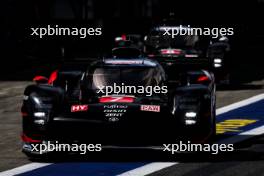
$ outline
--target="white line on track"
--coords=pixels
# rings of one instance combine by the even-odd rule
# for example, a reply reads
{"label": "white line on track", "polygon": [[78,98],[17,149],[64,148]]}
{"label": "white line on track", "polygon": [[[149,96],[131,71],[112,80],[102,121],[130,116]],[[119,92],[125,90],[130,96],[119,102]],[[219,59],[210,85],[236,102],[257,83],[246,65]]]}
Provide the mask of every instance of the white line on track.
{"label": "white line on track", "polygon": [[153,163],[147,164],[141,167],[125,172],[117,176],[143,176],[154,172],[177,164],[179,163],[173,162],[155,162]]}
{"label": "white line on track", "polygon": [[[122,173],[118,176],[143,176],[157,171],[171,166],[179,164],[178,162],[152,162],[154,163],[147,164],[141,167]],[[230,111],[239,108],[253,103],[264,99],[264,94],[260,94],[250,98],[231,104],[223,107],[216,110],[216,114],[219,115]],[[0,176],[10,176],[19,174],[33,170],[46,166],[53,164],[54,163],[31,163],[13,169],[2,172],[0,172]],[[253,135],[263,134],[264,132],[264,124],[263,126],[247,131],[244,132],[239,134],[239,136],[236,136],[220,141],[222,143],[232,143],[240,141],[245,140],[246,137],[249,137]]]}
{"label": "white line on track", "polygon": [[264,125],[259,127],[258,127],[251,130],[246,131],[238,134],[238,135],[225,139],[221,140],[218,142],[216,143],[223,144],[235,143],[240,142],[246,140],[253,137],[254,136],[260,135],[264,134]]}
{"label": "white line on track", "polygon": [[23,173],[29,171],[37,169],[51,164],[53,163],[29,163],[31,164],[27,164],[13,169],[2,172],[0,172],[0,176],[11,176]]}
{"label": "white line on track", "polygon": [[237,102],[223,107],[222,108],[218,108],[216,111],[216,115],[219,115],[235,109],[248,105],[261,100],[264,99],[264,94],[260,94],[255,96],[254,96],[250,98]]}

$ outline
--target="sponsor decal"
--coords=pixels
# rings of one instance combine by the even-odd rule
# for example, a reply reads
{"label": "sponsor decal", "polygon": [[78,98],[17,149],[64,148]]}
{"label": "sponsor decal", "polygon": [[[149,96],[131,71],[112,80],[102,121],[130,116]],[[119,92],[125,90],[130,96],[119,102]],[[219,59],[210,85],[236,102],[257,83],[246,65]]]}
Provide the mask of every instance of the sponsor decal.
{"label": "sponsor decal", "polygon": [[[105,117],[108,117],[108,120],[112,122],[115,122],[120,120],[116,117],[122,117],[123,115],[127,110],[126,110],[128,106],[127,105],[123,105],[114,104],[110,105],[104,105],[104,109]],[[117,118],[112,118],[115,117]]]}
{"label": "sponsor decal", "polygon": [[257,120],[249,119],[229,119],[224,121],[223,121],[216,124],[216,130],[217,134],[231,133],[237,133],[242,132],[241,128],[254,123],[258,121]]}
{"label": "sponsor decal", "polygon": [[129,106],[125,105],[113,104],[112,104],[108,105],[104,105],[104,109],[125,109]]}
{"label": "sponsor decal", "polygon": [[71,112],[78,112],[87,111],[88,109],[88,105],[72,105],[71,108]]}
{"label": "sponsor decal", "polygon": [[107,120],[110,122],[115,122],[119,121],[119,118],[117,117],[111,117]]}
{"label": "sponsor decal", "polygon": [[143,111],[160,112],[160,106],[158,105],[141,105],[140,110]]}

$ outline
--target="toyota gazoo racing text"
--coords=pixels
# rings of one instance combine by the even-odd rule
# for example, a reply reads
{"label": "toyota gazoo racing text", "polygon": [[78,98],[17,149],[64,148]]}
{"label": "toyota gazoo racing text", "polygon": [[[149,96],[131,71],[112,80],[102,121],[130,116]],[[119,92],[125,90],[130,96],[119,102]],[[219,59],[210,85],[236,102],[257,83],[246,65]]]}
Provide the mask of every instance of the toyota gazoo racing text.
{"label": "toyota gazoo racing text", "polygon": [[[32,155],[31,144],[40,143],[47,141],[58,141],[63,143],[75,141],[82,142],[88,142],[91,144],[102,144],[102,147],[113,146],[162,146],[163,143],[171,143],[177,138],[196,141],[200,142],[207,141],[215,135],[215,89],[214,76],[210,72],[203,70],[190,70],[190,69],[175,71],[175,80],[168,80],[164,70],[158,62],[145,58],[124,59],[118,58],[110,58],[96,61],[90,64],[84,63],[80,63],[74,66],[65,64],[51,74],[49,78],[42,76],[36,76],[33,80],[37,83],[26,87],[22,106],[23,126],[22,138],[24,143],[23,150],[27,155]],[[106,96],[106,89],[115,85],[116,91],[109,89]],[[151,97],[149,93],[151,89]]]}

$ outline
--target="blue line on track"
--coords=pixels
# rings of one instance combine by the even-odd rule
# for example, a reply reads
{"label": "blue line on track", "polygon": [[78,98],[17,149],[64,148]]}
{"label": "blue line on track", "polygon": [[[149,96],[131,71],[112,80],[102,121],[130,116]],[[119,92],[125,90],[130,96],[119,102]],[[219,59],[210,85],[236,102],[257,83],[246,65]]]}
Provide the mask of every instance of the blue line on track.
{"label": "blue line on track", "polygon": [[146,164],[147,163],[80,163],[77,162],[73,163],[58,163],[43,167],[32,171],[26,172],[22,174],[19,174],[19,176],[112,176],[120,174],[129,170],[131,170],[137,168]]}

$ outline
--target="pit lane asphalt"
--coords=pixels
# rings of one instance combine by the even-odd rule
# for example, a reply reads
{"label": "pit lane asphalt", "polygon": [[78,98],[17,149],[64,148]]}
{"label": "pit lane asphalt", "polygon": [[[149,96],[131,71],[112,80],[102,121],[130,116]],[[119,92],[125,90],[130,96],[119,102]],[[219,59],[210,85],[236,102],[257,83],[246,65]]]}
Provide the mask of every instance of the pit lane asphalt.
{"label": "pit lane asphalt", "polygon": [[[264,137],[252,141],[253,145],[252,146],[225,156],[221,156],[205,159],[198,159],[200,158],[186,160],[174,166],[162,170],[150,175],[158,176],[165,175],[188,175],[241,175],[264,175]],[[21,125],[20,109],[22,100],[22,96],[25,86],[32,82],[16,81],[2,81],[0,84],[0,171],[2,171],[17,167],[31,162],[21,152],[21,143],[20,139]],[[217,108],[221,107],[250,97],[264,92],[264,81],[256,81],[249,84],[232,87],[225,89],[220,88],[217,92]]]}

